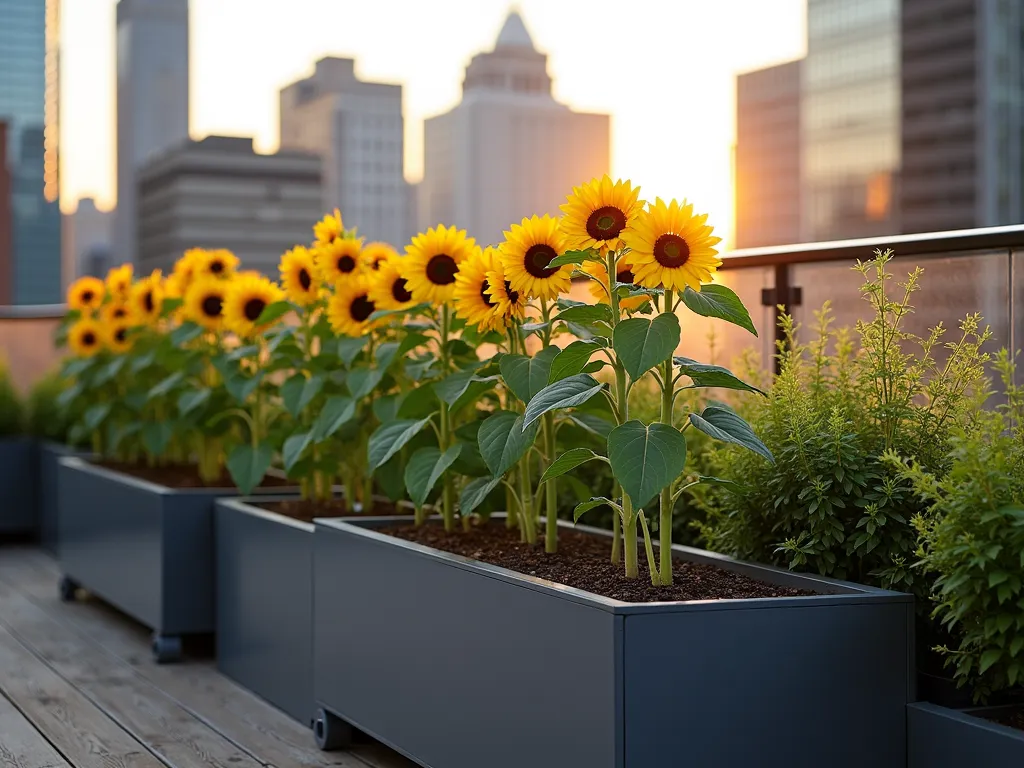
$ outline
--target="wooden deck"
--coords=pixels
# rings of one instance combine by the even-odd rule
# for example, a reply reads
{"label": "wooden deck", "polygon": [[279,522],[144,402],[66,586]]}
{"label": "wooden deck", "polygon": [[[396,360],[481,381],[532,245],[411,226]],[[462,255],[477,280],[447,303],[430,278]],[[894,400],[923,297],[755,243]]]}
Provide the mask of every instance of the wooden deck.
{"label": "wooden deck", "polygon": [[340,766],[347,768],[412,768],[413,764],[380,745],[365,745],[348,752],[323,753],[316,748],[310,731],[222,675],[211,660],[190,660],[180,664],[161,666],[152,661],[147,630],[98,601],[87,599],[65,605],[58,599],[58,569],[53,559],[35,549],[2,547],[0,551],[0,768],[235,768]]}

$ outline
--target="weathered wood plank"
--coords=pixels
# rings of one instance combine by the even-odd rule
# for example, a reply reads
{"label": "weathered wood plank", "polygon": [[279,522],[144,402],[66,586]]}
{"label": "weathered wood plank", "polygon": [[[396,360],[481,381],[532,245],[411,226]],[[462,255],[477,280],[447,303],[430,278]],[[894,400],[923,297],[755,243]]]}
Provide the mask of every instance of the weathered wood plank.
{"label": "weathered wood plank", "polygon": [[23,646],[5,629],[0,626],[0,689],[25,715],[28,720],[75,766],[102,766],[106,768],[164,768],[161,762],[92,704],[87,698],[45,665]]}
{"label": "weathered wood plank", "polygon": [[108,716],[166,762],[179,768],[260,768],[261,764],[191,714],[115,657],[103,651],[76,629],[58,621],[5,583],[0,583],[0,623],[63,678],[73,685]]}
{"label": "weathered wood plank", "polygon": [[4,696],[0,695],[0,768],[71,768],[68,764],[53,747],[17,709]]}

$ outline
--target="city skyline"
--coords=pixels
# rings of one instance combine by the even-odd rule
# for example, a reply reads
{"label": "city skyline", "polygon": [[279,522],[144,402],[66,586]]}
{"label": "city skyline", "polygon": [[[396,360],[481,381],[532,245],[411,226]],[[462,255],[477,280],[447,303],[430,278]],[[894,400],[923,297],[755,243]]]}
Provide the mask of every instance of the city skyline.
{"label": "city skyline", "polygon": [[[780,0],[769,7],[754,0],[730,0],[708,8],[695,0],[682,2],[640,1],[627,15],[611,0],[558,2],[491,0],[439,0],[429,6],[397,0],[337,12],[341,4],[330,0],[295,0],[282,18],[252,12],[253,3],[240,0],[191,0],[191,135],[252,135],[260,152],[273,152],[278,146],[278,88],[307,74],[316,58],[330,55],[355,57],[358,76],[377,81],[400,83],[405,87],[405,171],[408,181],[419,181],[422,169],[423,119],[451,108],[460,98],[462,72],[472,55],[489,48],[510,9],[520,10],[539,49],[548,54],[556,98],[579,110],[612,113],[612,171],[641,185],[646,197],[688,197],[708,213],[721,233],[731,235],[733,201],[731,153],[734,134],[734,77],[738,73],[804,54],[804,0]],[[114,203],[114,0],[64,0],[62,51],[62,197],[64,210],[71,211],[79,197],[94,197],[105,210]]]}

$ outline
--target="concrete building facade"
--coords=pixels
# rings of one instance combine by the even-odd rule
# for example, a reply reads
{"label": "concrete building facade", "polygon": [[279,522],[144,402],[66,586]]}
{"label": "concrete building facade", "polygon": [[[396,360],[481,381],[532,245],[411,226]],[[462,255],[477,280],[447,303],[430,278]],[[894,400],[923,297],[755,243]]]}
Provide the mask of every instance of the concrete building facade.
{"label": "concrete building facade", "polygon": [[145,273],[157,268],[168,271],[186,249],[194,247],[231,249],[241,260],[242,268],[258,270],[276,279],[281,254],[296,244],[311,241],[311,226],[321,213],[321,180],[320,157],[292,151],[263,156],[254,152],[252,138],[209,136],[200,141],[188,141],[152,159],[139,171],[138,224],[140,255],[136,270]]}

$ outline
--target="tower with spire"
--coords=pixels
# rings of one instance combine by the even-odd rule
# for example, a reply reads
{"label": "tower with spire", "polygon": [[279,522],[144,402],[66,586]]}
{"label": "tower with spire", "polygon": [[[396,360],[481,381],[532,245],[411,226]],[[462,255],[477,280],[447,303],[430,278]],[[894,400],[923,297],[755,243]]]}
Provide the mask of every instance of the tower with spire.
{"label": "tower with spire", "polygon": [[578,113],[554,99],[546,54],[538,51],[519,11],[510,10],[491,50],[474,55],[464,73],[462,101],[449,112],[427,119],[424,125],[424,178],[419,187],[419,224],[422,229],[443,222],[464,228],[482,244],[498,243],[509,225],[535,213],[558,215],[558,209],[573,186],[608,172],[610,163],[610,121],[607,115]]}

